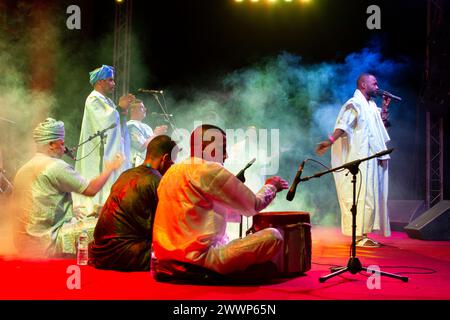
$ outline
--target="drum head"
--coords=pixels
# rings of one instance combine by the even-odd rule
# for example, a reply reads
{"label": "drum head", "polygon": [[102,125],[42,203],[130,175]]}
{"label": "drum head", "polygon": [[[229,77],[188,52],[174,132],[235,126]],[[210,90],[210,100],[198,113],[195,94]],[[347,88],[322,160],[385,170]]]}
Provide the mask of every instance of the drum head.
{"label": "drum head", "polygon": [[308,212],[292,211],[284,211],[282,212],[262,212],[254,216],[253,217],[253,222],[255,229],[259,230],[270,227],[282,227],[288,225],[299,223],[310,223],[310,215]]}

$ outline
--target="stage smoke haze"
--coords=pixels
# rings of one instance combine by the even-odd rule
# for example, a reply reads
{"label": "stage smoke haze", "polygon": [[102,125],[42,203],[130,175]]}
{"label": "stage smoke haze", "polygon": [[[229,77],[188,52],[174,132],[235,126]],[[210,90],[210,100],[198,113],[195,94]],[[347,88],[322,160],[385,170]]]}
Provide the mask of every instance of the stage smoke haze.
{"label": "stage smoke haze", "polygon": [[[253,127],[258,133],[264,129],[269,133],[267,148],[258,150],[257,162],[246,171],[247,184],[254,192],[266,178],[258,173],[264,165],[260,163],[265,157],[278,162],[278,174],[292,183],[299,165],[304,159],[313,158],[330,166],[330,152],[319,158],[314,153],[315,146],[332,132],[335,120],[341,106],[353,95],[358,75],[363,72],[370,72],[376,75],[380,87],[402,97],[402,103],[392,102],[390,109],[392,127],[388,129],[392,141],[389,146],[394,148],[390,169],[390,199],[415,199],[417,195],[410,187],[416,184],[418,163],[423,160],[411,154],[421,154],[422,140],[417,135],[416,105],[418,90],[411,85],[410,76],[411,63],[407,57],[387,58],[382,55],[382,43],[373,43],[339,61],[326,61],[314,64],[304,62],[302,57],[288,52],[281,52],[277,56],[265,57],[244,68],[220,74],[194,75],[190,87],[173,85],[168,87],[153,86],[158,80],[142,62],[141,56],[150,53],[140,51],[141,38],[133,36],[130,92],[142,100],[149,109],[145,121],[152,126],[169,125],[162,117],[151,117],[151,112],[163,113],[154,96],[138,93],[137,88],[146,87],[165,91],[159,100],[173,116],[173,122],[187,140],[191,131],[199,123],[214,124],[226,130],[246,130]],[[32,7],[25,1],[19,1],[22,5],[17,7],[16,20],[8,20],[6,27],[0,30],[0,95],[0,117],[10,119],[14,124],[0,120],[2,137],[1,149],[8,178],[12,180],[16,172],[35,153],[31,133],[36,124],[49,116],[65,122],[66,144],[71,147],[78,145],[85,100],[92,88],[89,82],[88,72],[104,64],[113,65],[113,19],[109,31],[96,38],[89,37],[89,25],[83,24],[81,31],[70,31],[65,28],[65,9],[70,2],[63,2],[57,8],[61,14],[54,15],[52,19],[45,18],[45,28],[50,36],[42,37],[39,48],[48,47],[51,79],[47,79],[50,87],[45,90],[34,90],[29,55],[33,42],[28,36],[34,32],[26,21]],[[339,225],[340,214],[333,177],[329,174],[299,185],[294,201],[290,202],[285,199],[287,191],[280,193],[267,211],[309,211],[315,224]],[[311,161],[304,166],[303,177],[326,169]],[[235,174],[247,164],[243,157],[240,164],[225,162],[225,166]],[[270,138],[270,130],[279,130],[278,146]],[[179,161],[189,154],[189,144],[181,143],[183,151]],[[230,137],[228,147],[230,158],[233,145],[238,139]],[[74,163],[65,156],[67,162]],[[90,2],[83,2],[88,7]]]}
{"label": "stage smoke haze", "polygon": [[[416,170],[410,155],[417,148],[414,137],[415,127],[416,97],[408,80],[408,67],[410,63],[407,58],[392,60],[383,57],[379,46],[374,45],[348,55],[343,62],[311,64],[303,63],[301,57],[285,52],[273,57],[263,59],[252,66],[229,73],[222,78],[212,78],[204,91],[201,87],[195,89],[177,88],[164,91],[169,112],[174,114],[174,120],[177,126],[189,132],[194,128],[194,122],[215,124],[225,129],[238,129],[245,130],[250,126],[254,126],[258,129],[279,130],[280,136],[280,143],[277,150],[263,151],[269,156],[272,151],[279,159],[279,169],[277,173],[291,183],[301,162],[305,159],[313,158],[330,167],[330,152],[321,157],[315,156],[314,149],[316,144],[325,139],[333,130],[337,115],[341,107],[354,93],[358,76],[363,72],[371,72],[376,76],[380,87],[404,97],[401,103],[392,102],[390,107],[392,127],[388,129],[392,141],[389,146],[397,149],[392,155],[390,181],[390,198],[405,199],[414,198],[410,186]],[[315,224],[340,224],[340,214],[333,176],[329,174],[300,184],[293,202],[285,201],[286,192],[281,193],[266,211],[309,211]],[[310,161],[305,166],[303,177],[325,170],[322,166]],[[155,111],[160,107],[150,97],[147,103]],[[246,176],[255,175],[257,168],[251,167],[246,172]],[[161,124],[161,119],[150,119],[155,124]],[[237,166],[228,167],[232,172],[237,173]],[[381,100],[377,98],[376,102],[381,107]],[[228,145],[229,154],[232,146]],[[242,161],[241,168],[246,164]]]}
{"label": "stage smoke haze", "polygon": [[[66,9],[70,2],[55,3],[43,1],[32,3],[28,1],[20,1],[15,5],[7,6],[8,11],[0,27],[0,97],[0,118],[0,133],[2,137],[0,141],[1,166],[5,171],[5,177],[12,183],[17,172],[34,154],[36,150],[32,137],[32,132],[36,125],[49,117],[64,121],[65,127],[65,145],[71,147],[78,145],[81,125],[84,109],[85,99],[93,89],[89,82],[89,72],[103,64],[113,65],[113,16],[111,22],[111,31],[96,39],[86,40],[82,32],[89,33],[89,28],[85,23],[80,31],[67,30],[66,25]],[[11,237],[11,215],[6,207],[9,194],[0,194],[0,254],[11,254],[15,252]],[[142,82],[143,77],[148,75],[139,63],[140,50],[137,43],[134,43],[132,59],[138,63],[131,68],[135,81]],[[73,164],[72,160],[64,156],[66,162]]]}

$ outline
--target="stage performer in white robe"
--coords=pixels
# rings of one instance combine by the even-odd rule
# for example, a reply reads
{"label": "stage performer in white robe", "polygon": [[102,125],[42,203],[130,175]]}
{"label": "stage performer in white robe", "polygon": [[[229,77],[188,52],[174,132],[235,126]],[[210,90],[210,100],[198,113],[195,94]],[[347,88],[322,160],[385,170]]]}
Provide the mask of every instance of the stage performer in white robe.
{"label": "stage performer in white robe", "polygon": [[[331,162],[333,167],[337,167],[354,160],[365,158],[387,149],[386,145],[390,140],[386,127],[390,98],[383,97],[382,109],[378,108],[372,99],[379,88],[375,76],[365,73],[359,76],[354,96],[343,105],[337,118],[333,134],[329,136],[328,140],[320,142],[315,150],[318,155],[322,155],[331,145]],[[379,243],[372,239],[368,238],[367,234],[376,231],[387,237],[391,235],[387,205],[388,191],[388,164],[389,154],[381,157],[368,160],[360,163],[359,167],[361,174],[357,176],[357,193],[361,184],[357,206],[356,226],[357,246],[364,247],[380,247]],[[352,215],[350,210],[352,206],[353,198],[352,173],[346,176],[347,170],[339,172],[334,172],[337,193],[341,211],[341,228],[344,235],[352,235]]]}
{"label": "stage performer in white robe", "polygon": [[87,214],[97,211],[101,207],[108,197],[111,187],[121,173],[130,168],[130,139],[126,123],[128,110],[131,102],[135,100],[135,96],[131,94],[120,97],[118,107],[115,104],[107,95],[111,95],[115,87],[114,76],[114,68],[103,64],[103,66],[90,72],[90,82],[94,89],[86,99],[84,112],[79,142],[81,144],[97,133],[109,128],[105,133],[106,137],[104,145],[104,150],[103,159],[100,158],[100,137],[98,136],[80,146],[77,151],[75,169],[83,176],[88,179],[98,176],[100,172],[100,161],[104,165],[105,161],[111,161],[117,153],[123,154],[126,160],[120,169],[115,171],[110,177],[101,191],[94,197],[90,198],[73,194],[74,205],[85,210]]}
{"label": "stage performer in white robe", "polygon": [[137,99],[130,104],[130,119],[127,123],[131,141],[131,156],[130,158],[132,167],[136,167],[142,164],[146,158],[147,146],[152,139],[157,136],[166,133],[168,128],[166,125],[156,127],[154,132],[151,127],[142,121],[146,115],[147,109],[141,100]]}

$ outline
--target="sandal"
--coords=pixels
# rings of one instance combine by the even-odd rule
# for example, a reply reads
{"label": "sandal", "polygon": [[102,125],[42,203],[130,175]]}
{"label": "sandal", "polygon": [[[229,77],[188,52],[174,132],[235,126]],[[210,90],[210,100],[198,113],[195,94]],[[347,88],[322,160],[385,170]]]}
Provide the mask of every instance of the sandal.
{"label": "sandal", "polygon": [[366,237],[357,241],[356,244],[357,247],[374,248],[379,248],[381,245],[376,241],[372,239]]}

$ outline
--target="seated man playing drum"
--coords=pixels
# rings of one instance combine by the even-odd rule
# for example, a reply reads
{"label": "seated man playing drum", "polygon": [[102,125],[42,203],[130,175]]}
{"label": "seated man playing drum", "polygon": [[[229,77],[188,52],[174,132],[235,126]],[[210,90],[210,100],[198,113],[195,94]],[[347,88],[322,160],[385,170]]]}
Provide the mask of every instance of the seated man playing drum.
{"label": "seated man playing drum", "polygon": [[181,263],[203,268],[218,274],[227,276],[237,272],[249,271],[251,277],[254,267],[268,262],[280,252],[283,242],[282,236],[276,228],[266,228],[241,239],[235,239],[227,244],[225,239],[226,217],[228,211],[239,212],[245,216],[253,216],[268,206],[275,197],[276,193],[288,188],[288,182],[277,176],[269,178],[259,192],[255,194],[230,172],[223,167],[223,163],[227,157],[226,148],[226,133],[221,129],[212,125],[201,125],[192,132],[190,139],[191,157],[178,164],[173,165],[161,179],[158,189],[159,203],[156,212],[153,233],[153,246],[156,259],[156,276],[159,264]]}

